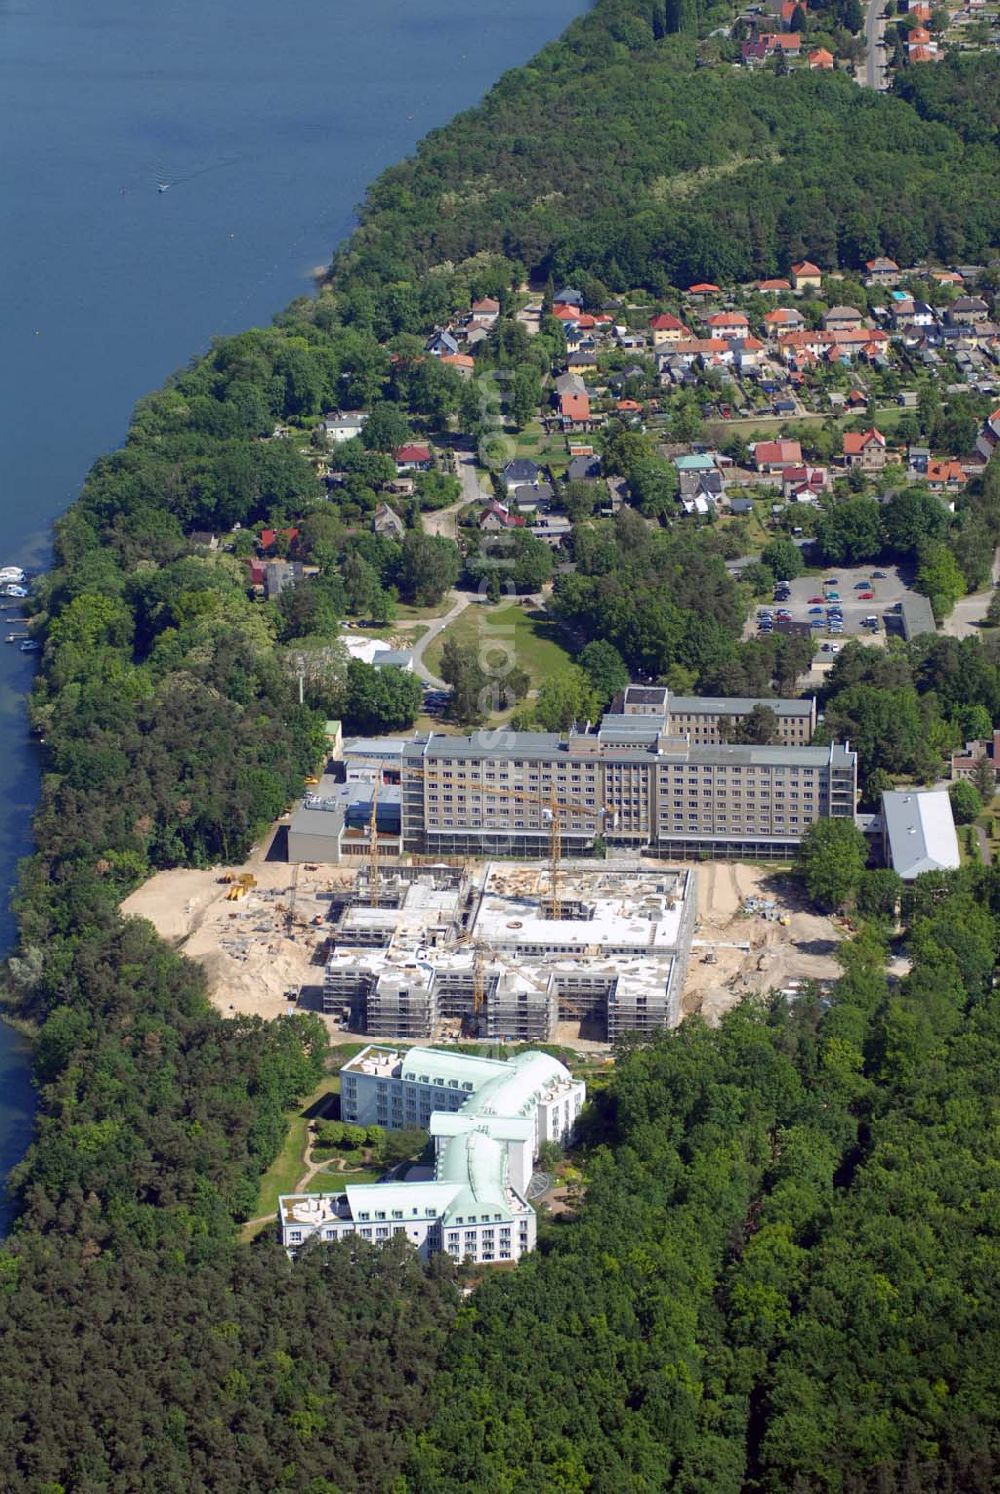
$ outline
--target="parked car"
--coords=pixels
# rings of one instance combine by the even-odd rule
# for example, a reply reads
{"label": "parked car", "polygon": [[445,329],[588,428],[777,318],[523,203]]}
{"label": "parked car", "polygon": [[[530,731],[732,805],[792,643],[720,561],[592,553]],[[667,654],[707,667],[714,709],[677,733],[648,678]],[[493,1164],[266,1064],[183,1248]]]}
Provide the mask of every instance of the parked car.
{"label": "parked car", "polygon": [[863,590],[870,589],[871,584],[870,581],[864,580],[860,580],[854,584],[854,590]]}
{"label": "parked car", "polygon": [[886,571],[880,570],[875,570],[872,574],[874,579],[886,579],[887,575]]}
{"label": "parked car", "polygon": [[823,596],[813,596],[808,599],[809,603],[823,603],[825,599]]}
{"label": "parked car", "polygon": [[814,629],[819,629],[821,630],[826,626],[822,618],[813,618],[810,623],[810,627]]}
{"label": "parked car", "polygon": [[839,601],[840,597],[839,592],[835,591],[830,591],[827,595],[827,601]]}
{"label": "parked car", "polygon": [[824,609],[820,606],[814,606],[809,608],[809,614],[812,615],[817,614],[821,615]]}
{"label": "parked car", "polygon": [[829,577],[823,582],[824,586],[839,586],[839,579],[835,577]]}
{"label": "parked car", "polygon": [[867,590],[858,593],[858,600],[870,600],[874,599],[874,595],[871,590]]}

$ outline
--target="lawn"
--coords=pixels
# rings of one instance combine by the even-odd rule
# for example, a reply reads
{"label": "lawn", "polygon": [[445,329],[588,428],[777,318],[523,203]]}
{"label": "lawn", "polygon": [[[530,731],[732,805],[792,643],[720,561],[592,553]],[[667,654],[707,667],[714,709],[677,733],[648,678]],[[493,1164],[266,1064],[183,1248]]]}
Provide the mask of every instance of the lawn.
{"label": "lawn", "polygon": [[[340,1087],[339,1071],[326,1074],[314,1090],[290,1116],[290,1121],[283,1145],[274,1161],[261,1177],[256,1216],[276,1212],[278,1196],[294,1191],[305,1170],[302,1159],[306,1144],[309,1120],[318,1117],[335,1118]],[[331,1058],[338,1068],[363,1049],[364,1043],[339,1045]]]}
{"label": "lawn", "polygon": [[423,660],[431,671],[437,673],[447,638],[454,638],[463,645],[476,648],[484,665],[488,667],[491,656],[510,660],[528,673],[534,689],[546,678],[563,671],[572,661],[559,626],[543,615],[509,603],[493,607],[478,605],[467,607],[429,647]]}

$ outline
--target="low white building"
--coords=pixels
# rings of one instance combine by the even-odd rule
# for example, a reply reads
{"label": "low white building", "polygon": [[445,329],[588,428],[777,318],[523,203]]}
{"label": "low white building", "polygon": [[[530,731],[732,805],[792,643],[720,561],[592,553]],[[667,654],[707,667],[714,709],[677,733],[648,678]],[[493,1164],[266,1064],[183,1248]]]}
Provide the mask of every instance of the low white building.
{"label": "low white building", "polygon": [[378,1124],[391,1129],[419,1126],[429,1129],[435,1148],[433,1180],[348,1186],[342,1193],[283,1196],[279,1201],[279,1224],[283,1245],[292,1252],[314,1234],[331,1241],[355,1234],[376,1244],[403,1233],[424,1259],[436,1250],[485,1263],[516,1260],[535,1247],[537,1218],[525,1196],[539,1145],[544,1141],[566,1142],[583,1106],[586,1088],[558,1061],[541,1052],[526,1052],[504,1062],[429,1048],[396,1049],[371,1045],[341,1070],[341,1111],[345,1120],[362,1125]]}
{"label": "low white building", "polygon": [[949,794],[944,790],[912,791],[893,790],[882,793],[882,817],[885,860],[904,881],[911,881],[924,872],[959,868],[960,854]]}

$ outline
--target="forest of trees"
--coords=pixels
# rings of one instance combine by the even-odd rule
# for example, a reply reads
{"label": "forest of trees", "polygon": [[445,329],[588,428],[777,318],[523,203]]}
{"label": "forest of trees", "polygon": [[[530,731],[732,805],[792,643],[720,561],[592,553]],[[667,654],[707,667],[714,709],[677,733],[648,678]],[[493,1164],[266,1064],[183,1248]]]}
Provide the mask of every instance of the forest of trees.
{"label": "forest of trees", "polygon": [[743,1005],[714,1032],[696,1022],[620,1057],[614,1080],[588,1115],[587,1200],[576,1221],[550,1226],[544,1249],[510,1276],[493,1276],[479,1289],[445,1347],[431,1428],[420,1441],[408,1487],[422,1494],[550,1489],[607,1493],[677,1489],[703,1494],[978,1490],[994,1488],[1000,1465],[996,1408],[1000,1382],[1000,1249],[996,1235],[992,1072],[1000,1056],[1000,1009],[993,992],[1000,886],[996,873],[979,868],[919,880],[904,904],[913,969],[900,983],[885,978],[887,923],[869,923],[842,951],[844,974],[832,997]]}
{"label": "forest of trees", "polygon": [[[208,1001],[202,973],[117,906],[151,870],[239,860],[315,769],[332,707],[362,726],[413,718],[415,687],[348,666],[332,642],[346,613],[385,621],[399,601],[432,606],[459,577],[459,549],[420,532],[419,513],[455,498],[449,472],[418,477],[401,541],[367,532],[394,445],[450,419],[475,438],[484,414],[472,387],[422,352],[426,331],[479,294],[508,299],[528,268],[579,277],[587,294],[778,270],[800,255],[852,265],[873,252],[978,257],[998,238],[993,141],[978,103],[996,95],[995,60],[948,61],[906,81],[904,101],[866,95],[841,76],[752,76],[694,67],[694,35],[725,18],[719,5],[600,0],[590,15],[377,184],[326,285],[263,328],[221,340],[138,405],[124,447],[97,462],[56,532],[53,570],[35,589],[32,629],[44,646],[29,712],[45,756],[42,794],[16,900],[20,942],[4,973],[3,1000],[35,1037],[38,1114],[34,1143],[11,1180],[17,1223],[0,1253],[0,1487],[45,1494],[491,1490],[954,1490],[987,1487],[1000,1476],[993,1096],[1000,1033],[992,985],[1000,894],[995,873],[974,868],[907,895],[902,911],[912,974],[890,985],[884,966],[897,889],[863,876],[856,897],[867,917],[834,994],[738,1010],[714,1033],[694,1021],[647,1049],[623,1049],[580,1139],[588,1193],[577,1220],[546,1228],[538,1256],[461,1302],[447,1261],[421,1266],[406,1247],[307,1249],[293,1266],[269,1235],[238,1243],[293,1106],[318,1086],[328,1059],[317,1019],[225,1019]],[[574,573],[557,577],[554,607],[580,640],[579,668],[542,688],[531,712],[544,725],[600,708],[633,673],[665,676],[675,688],[761,696],[787,688],[804,666],[800,639],[739,642],[748,595],[725,571],[734,536],[655,529],[631,509],[573,532]],[[829,679],[826,726],[857,741],[866,773],[925,773],[956,740],[1000,716],[1000,664],[991,645],[940,639],[864,656],[846,648]],[[940,543],[965,576],[993,529],[991,501],[966,505],[942,539],[918,504],[887,509],[876,538],[896,551]],[[510,400],[515,421],[561,341],[550,321],[535,338],[505,317],[476,360],[519,369]],[[672,497],[669,472],[637,433],[611,429],[602,456],[650,520]],[[369,410],[364,436],[339,448],[337,483],[324,489],[300,442],[274,434],[288,420],[304,432],[334,406]],[[244,563],[262,526],[316,573],[274,603],[250,598]],[[446,662],[472,720],[483,682],[457,654]],[[527,589],[550,564],[526,539],[516,557]],[[192,534],[237,526],[232,552],[208,549]],[[926,588],[948,584],[947,563],[928,553]]]}

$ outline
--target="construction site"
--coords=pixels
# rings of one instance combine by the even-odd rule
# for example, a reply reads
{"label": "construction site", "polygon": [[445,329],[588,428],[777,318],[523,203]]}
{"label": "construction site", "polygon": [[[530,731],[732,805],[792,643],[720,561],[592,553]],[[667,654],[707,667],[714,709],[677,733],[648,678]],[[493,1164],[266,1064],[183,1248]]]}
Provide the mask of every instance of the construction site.
{"label": "construction site", "polygon": [[609,1043],[628,1030],[649,1034],[678,1023],[694,919],[696,874],[691,870],[646,867],[639,862],[574,862],[571,873],[564,871],[554,898],[550,870],[542,863],[488,863],[459,868],[402,866],[372,882],[368,870],[360,872],[353,888],[331,900],[331,947],[324,969],[323,1010],[354,1031],[378,1037],[440,1042],[467,1037],[516,1042],[586,1039]]}
{"label": "construction site", "polygon": [[637,859],[562,860],[559,813],[552,812],[547,827],[548,858],[527,862],[401,858],[376,828],[377,788],[370,800],[367,844],[352,866],[287,862],[266,843],[244,867],[226,871],[167,871],[154,877],[124,902],[123,913],[149,918],[161,935],[205,967],[210,995],[222,1011],[273,1017],[297,1008],[320,1012],[335,1035],[444,1043],[466,1038],[520,1042],[555,1041],[582,1049],[604,1047],[629,1031],[649,1036],[696,1013],[712,1023],[744,998],[778,988],[792,997],[808,982],[831,983],[837,976],[836,946],[845,929],[804,906],[797,887],[769,870],[738,863],[704,862],[696,868]]}

